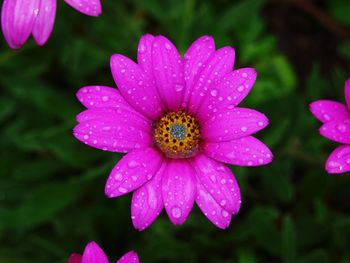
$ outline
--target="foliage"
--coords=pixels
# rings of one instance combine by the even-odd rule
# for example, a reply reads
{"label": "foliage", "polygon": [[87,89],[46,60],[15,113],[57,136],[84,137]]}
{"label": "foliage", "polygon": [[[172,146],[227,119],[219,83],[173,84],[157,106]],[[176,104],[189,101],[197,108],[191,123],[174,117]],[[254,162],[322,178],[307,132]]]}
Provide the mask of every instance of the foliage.
{"label": "foliage", "polygon": [[[0,263],[64,263],[72,251],[81,251],[88,241],[96,240],[107,253],[116,259],[128,250],[135,249],[143,262],[230,262],[245,263],[268,262],[301,263],[350,262],[350,230],[349,199],[350,179],[348,175],[327,175],[323,167],[327,156],[336,145],[320,136],[317,130],[320,125],[308,112],[308,102],[325,97],[343,102],[343,85],[350,68],[332,67],[325,76],[316,64],[306,83],[302,84],[285,54],[278,47],[279,39],[269,31],[261,13],[267,4],[261,0],[231,1],[227,0],[209,1],[182,0],[178,1],[134,0],[130,1],[103,1],[103,15],[98,18],[85,17],[59,1],[56,23],[52,37],[44,47],[37,47],[32,40],[19,51],[11,51],[2,39],[0,43],[0,148]],[[121,156],[117,154],[103,152],[87,147],[73,138],[71,131],[75,124],[75,115],[83,109],[75,97],[76,90],[84,85],[97,84],[114,86],[109,69],[109,59],[112,53],[122,53],[135,59],[138,38],[146,32],[165,35],[174,41],[183,55],[190,42],[204,34],[214,35],[217,46],[231,45],[236,48],[236,67],[255,67],[259,73],[255,87],[243,105],[263,111],[270,119],[269,127],[257,136],[270,146],[275,156],[274,162],[268,166],[253,168],[232,167],[241,187],[243,198],[241,211],[233,220],[230,228],[225,231],[217,230],[196,208],[183,226],[174,228],[164,214],[145,232],[138,232],[132,228],[130,216],[130,195],[116,199],[108,199],[103,196],[104,184],[110,170]],[[348,23],[349,17],[338,0],[329,5],[330,13]],[[349,54],[349,42],[345,41],[334,54]]]}

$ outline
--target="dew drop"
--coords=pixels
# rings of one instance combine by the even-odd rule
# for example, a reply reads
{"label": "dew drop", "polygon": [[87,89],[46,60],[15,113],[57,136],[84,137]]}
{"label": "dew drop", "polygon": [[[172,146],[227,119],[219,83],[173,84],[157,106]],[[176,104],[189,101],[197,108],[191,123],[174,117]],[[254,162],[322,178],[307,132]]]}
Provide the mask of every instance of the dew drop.
{"label": "dew drop", "polygon": [[118,190],[120,193],[126,193],[127,191],[128,190],[122,187],[119,187]]}
{"label": "dew drop", "polygon": [[229,214],[227,211],[223,210],[222,212],[222,216],[226,218],[227,216],[228,218]]}
{"label": "dew drop", "polygon": [[184,86],[183,88],[183,85],[177,84],[175,86],[175,91],[179,92],[183,90]]}
{"label": "dew drop", "polygon": [[241,131],[246,132],[247,131],[247,127],[246,126],[242,126],[241,129]]}
{"label": "dew drop", "polygon": [[182,212],[180,208],[178,206],[174,206],[171,210],[171,213],[174,218],[180,218],[182,214]]}
{"label": "dew drop", "polygon": [[130,160],[128,163],[128,167],[131,168],[135,168],[139,166],[139,163],[138,162],[134,160]]}
{"label": "dew drop", "polygon": [[346,126],[344,124],[340,124],[335,127],[339,130],[338,131],[342,132],[342,133],[346,131]]}
{"label": "dew drop", "polygon": [[123,177],[121,173],[117,173],[116,175],[115,173],[114,179],[118,181],[121,181]]}
{"label": "dew drop", "polygon": [[214,89],[209,93],[214,97],[216,97],[218,93],[219,92],[215,89]]}
{"label": "dew drop", "polygon": [[239,85],[241,86],[238,86],[237,90],[239,91],[237,92],[242,92],[244,90],[244,86],[243,85]]}

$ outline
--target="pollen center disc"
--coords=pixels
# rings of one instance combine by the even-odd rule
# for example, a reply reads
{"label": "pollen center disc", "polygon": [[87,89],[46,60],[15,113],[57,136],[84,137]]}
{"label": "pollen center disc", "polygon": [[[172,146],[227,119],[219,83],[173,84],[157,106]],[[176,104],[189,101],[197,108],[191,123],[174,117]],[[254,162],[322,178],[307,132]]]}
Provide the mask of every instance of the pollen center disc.
{"label": "pollen center disc", "polygon": [[163,152],[170,158],[186,158],[194,156],[198,150],[200,139],[200,132],[199,125],[195,118],[188,114],[182,111],[177,112],[170,112],[164,116],[156,123],[154,125],[153,131],[155,143],[159,149]]}

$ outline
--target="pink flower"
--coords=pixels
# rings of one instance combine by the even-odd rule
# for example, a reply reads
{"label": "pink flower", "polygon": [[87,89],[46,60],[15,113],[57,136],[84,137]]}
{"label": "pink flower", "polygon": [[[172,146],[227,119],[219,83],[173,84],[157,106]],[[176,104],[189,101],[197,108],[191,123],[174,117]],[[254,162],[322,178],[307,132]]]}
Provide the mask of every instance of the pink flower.
{"label": "pink flower", "polygon": [[349,111],[350,107],[350,78],[345,83],[344,92],[345,90],[345,95],[346,105],[335,101],[327,100],[319,100],[310,104],[310,110],[315,117],[323,123],[319,131],[321,135],[333,141],[343,144],[339,146],[331,153],[326,162],[326,169],[328,173],[336,174],[350,171],[350,115]]}
{"label": "pink flower", "polygon": [[[48,39],[52,31],[56,13],[56,0],[4,0],[2,7],[1,21],[3,34],[9,46],[14,49],[20,48],[27,40],[31,33],[38,45],[44,45]],[[100,0],[65,0],[65,2],[80,12],[92,16],[98,16],[101,12],[101,5]]]}
{"label": "pink flower", "polygon": [[213,37],[204,36],[194,41],[182,59],[175,46],[163,36],[153,36],[148,34],[141,38],[138,48],[138,65],[126,57],[118,54],[111,57],[111,68],[114,79],[119,89],[101,86],[91,86],[80,89],[77,94],[78,99],[88,109],[77,116],[78,125],[74,128],[74,134],[77,139],[90,146],[107,151],[127,153],[112,170],[105,187],[105,194],[111,198],[120,196],[133,191],[131,210],[133,226],[140,231],[146,228],[154,221],[164,208],[173,224],[180,225],[186,220],[195,201],[210,221],[220,228],[229,227],[232,215],[237,214],[240,208],[241,200],[240,190],[233,174],[223,163],[244,166],[256,166],[272,162],[272,153],[260,140],[250,136],[268,125],[268,120],[264,115],[254,110],[237,107],[251,89],[256,79],[256,71],[251,68],[244,68],[232,71],[235,55],[234,48],[226,47],[216,50]]}
{"label": "pink flower", "polygon": [[[103,251],[98,245],[98,244],[94,242],[90,242],[85,248],[84,252],[82,256],[79,254],[75,253],[71,254],[68,260],[68,263],[109,263],[108,259]],[[117,263],[139,263],[139,259],[137,255],[134,251],[130,251],[117,261]]]}

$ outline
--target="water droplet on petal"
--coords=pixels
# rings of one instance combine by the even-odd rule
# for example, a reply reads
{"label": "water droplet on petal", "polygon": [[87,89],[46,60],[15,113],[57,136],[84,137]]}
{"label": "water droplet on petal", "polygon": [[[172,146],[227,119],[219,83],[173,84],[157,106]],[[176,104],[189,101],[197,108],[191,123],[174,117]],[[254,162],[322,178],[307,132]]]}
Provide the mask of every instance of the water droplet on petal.
{"label": "water droplet on petal", "polygon": [[118,190],[120,193],[126,193],[127,191],[128,190],[122,187],[119,187]]}
{"label": "water droplet on petal", "polygon": [[227,216],[228,218],[229,214],[227,211],[223,210],[222,212],[222,216],[226,218]]}
{"label": "water droplet on petal", "polygon": [[128,167],[131,168],[135,168],[139,166],[139,163],[138,162],[134,160],[130,160],[128,163]]}
{"label": "water droplet on petal", "polygon": [[182,214],[182,212],[180,208],[178,206],[174,206],[171,210],[171,213],[174,218],[180,218]]}
{"label": "water droplet on petal", "polygon": [[214,97],[216,97],[218,93],[219,92],[215,89],[211,91],[210,94]]}
{"label": "water droplet on petal", "polygon": [[118,181],[121,181],[122,179],[123,178],[121,173],[117,173],[116,175],[115,173],[114,179]]}
{"label": "water droplet on petal", "polygon": [[182,91],[184,87],[182,86],[184,85],[176,84],[175,86],[175,90],[178,92]]}
{"label": "water droplet on petal", "polygon": [[343,124],[338,124],[340,125],[337,125],[336,129],[337,127],[338,131],[342,132],[342,133],[346,131],[346,126]]}

